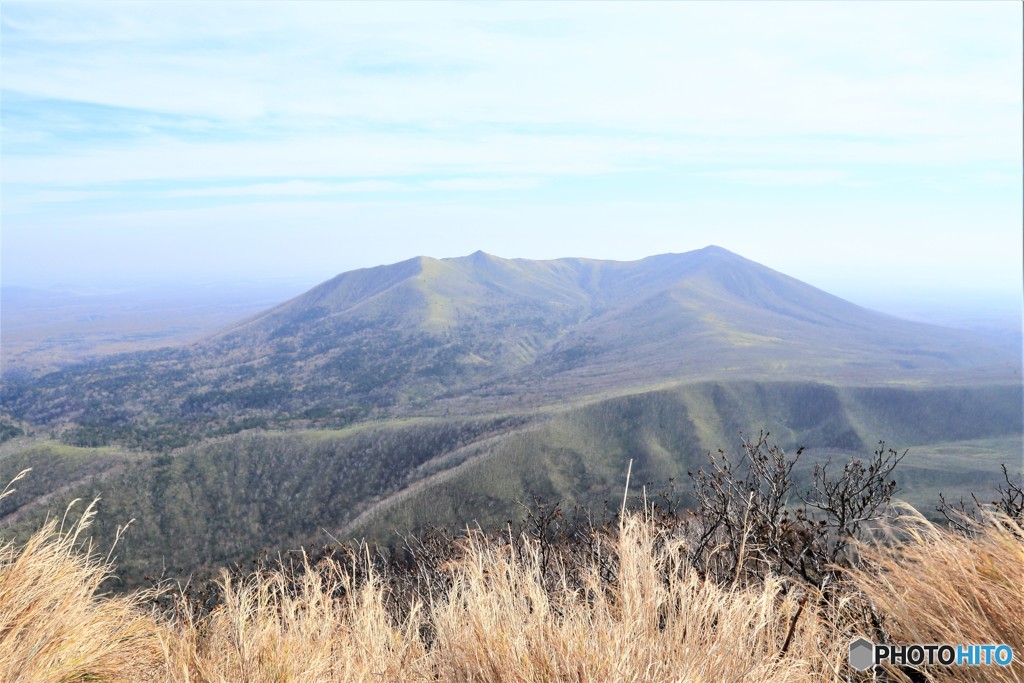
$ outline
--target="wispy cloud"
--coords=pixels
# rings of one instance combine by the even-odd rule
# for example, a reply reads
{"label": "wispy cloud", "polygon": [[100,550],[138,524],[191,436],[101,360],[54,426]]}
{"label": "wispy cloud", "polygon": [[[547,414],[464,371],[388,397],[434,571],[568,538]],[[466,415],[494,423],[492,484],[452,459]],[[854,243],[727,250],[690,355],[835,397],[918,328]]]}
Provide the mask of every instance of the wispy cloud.
{"label": "wispy cloud", "polygon": [[[187,4],[118,4],[82,2],[71,6],[5,2],[5,89],[31,97],[230,122],[245,128],[275,122],[292,134],[314,119],[402,124],[432,122],[460,125],[476,122],[594,124],[662,134],[719,135],[975,135],[1000,122],[1005,127],[1020,101],[1017,39],[1000,28],[1015,15],[1012,8],[973,10],[942,2],[928,7],[817,5],[753,5],[742,10],[703,2],[628,7],[610,3],[582,12],[570,5],[493,6],[453,4],[309,4],[298,11],[278,3],[208,3],[200,14]],[[525,20],[562,26],[557,33],[503,31],[501,25],[520,25]]]}
{"label": "wispy cloud", "polygon": [[[500,178],[450,178],[437,180],[397,182],[386,180],[368,180],[345,182],[331,182],[296,180],[268,183],[256,183],[240,185],[212,186],[171,190],[161,193],[170,197],[256,197],[263,198],[286,197],[322,197],[339,194],[387,193],[418,192],[426,189],[461,192],[516,190],[535,188],[540,182],[533,178]],[[85,196],[89,193],[78,193]]]}
{"label": "wispy cloud", "polygon": [[292,180],[275,183],[260,183],[235,186],[220,186],[172,190],[165,193],[172,197],[316,197],[340,193],[371,193],[401,191],[408,191],[414,188],[402,183],[373,180],[335,183],[299,180]]}
{"label": "wispy cloud", "polygon": [[[800,205],[832,191],[832,199],[885,207],[871,216],[897,215],[915,201],[948,206],[948,215],[970,215],[965,206],[994,207],[990,219],[1008,243],[1018,237],[1021,130],[1021,5],[1014,3],[593,3],[346,3],[208,2],[113,3],[84,1],[72,3],[3,2],[2,155],[5,275],[34,267],[18,254],[57,213],[67,226],[107,234],[110,216],[128,216],[162,240],[183,211],[207,232],[222,230],[231,211],[249,216],[256,203],[303,214],[310,243],[342,212],[356,223],[371,201],[408,201],[402,221],[428,205],[460,206],[475,217],[497,193],[516,193],[516,203],[500,207],[508,221],[543,221],[540,213],[518,208],[532,201],[551,212],[544,233],[561,237],[569,254],[581,236],[564,227],[581,207],[621,198],[678,207],[713,192],[716,200],[751,205],[759,194]],[[694,245],[725,241],[715,216],[665,210],[685,217]],[[888,227],[914,236],[901,244],[920,242],[921,228],[912,222]],[[655,221],[674,249],[678,224]],[[466,252],[480,235],[463,228]],[[714,238],[700,232],[700,225],[714,226]]]}
{"label": "wispy cloud", "polygon": [[758,185],[820,185],[845,180],[850,176],[847,172],[830,169],[734,169],[736,170],[703,172],[702,176]]}
{"label": "wispy cloud", "polygon": [[[581,12],[571,5],[309,4],[297,9],[274,3],[208,3],[200,14],[190,4],[44,4],[4,3],[5,178],[10,182],[87,182],[90,171],[109,181],[137,179],[378,176],[418,173],[599,173],[721,159],[742,169],[789,146],[797,165],[815,158],[843,163],[896,160],[900,163],[1020,161],[1020,37],[1002,29],[1018,10],[1009,7],[974,9],[943,2],[926,10],[897,5],[754,5],[743,8],[703,3],[626,6],[603,4]],[[537,126],[553,126],[554,134],[537,134]]]}
{"label": "wispy cloud", "polygon": [[434,189],[456,191],[494,191],[531,189],[539,186],[540,182],[534,178],[453,178],[430,181],[424,184],[428,187]]}

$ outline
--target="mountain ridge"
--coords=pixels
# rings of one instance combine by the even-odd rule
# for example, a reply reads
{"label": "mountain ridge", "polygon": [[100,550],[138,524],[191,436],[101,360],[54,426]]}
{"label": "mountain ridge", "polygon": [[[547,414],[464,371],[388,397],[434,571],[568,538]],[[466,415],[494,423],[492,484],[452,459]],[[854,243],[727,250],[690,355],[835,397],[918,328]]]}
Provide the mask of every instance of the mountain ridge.
{"label": "mountain ridge", "polygon": [[[712,244],[702,249],[678,254],[661,254],[629,262],[574,258],[541,260],[505,259],[479,251],[467,256],[439,259],[422,256],[391,264],[345,272],[284,303],[217,335],[221,337],[280,323],[283,318],[368,314],[384,321],[389,317],[435,332],[457,326],[459,316],[487,295],[513,299],[521,305],[541,302],[568,310],[568,318],[580,323],[589,317],[605,314],[628,297],[652,297],[674,289],[676,299],[701,297],[709,304],[733,298],[748,305],[806,322],[850,326],[865,328],[881,322],[909,322],[852,303]],[[412,306],[429,309],[407,319],[401,312]],[[918,329],[957,331],[915,322]],[[815,317],[796,309],[800,307],[814,309]],[[827,307],[841,309],[825,313]],[[462,308],[454,302],[465,300]]]}
{"label": "mountain ridge", "polygon": [[69,424],[111,434],[174,431],[186,439],[252,426],[289,424],[338,426],[376,415],[435,414],[438,409],[475,413],[544,404],[671,381],[751,378],[851,382],[1019,382],[1019,359],[969,332],[905,321],[863,308],[717,246],[689,252],[657,255],[634,261],[505,259],[479,251],[464,257],[437,259],[423,257],[342,273],[294,298],[189,347],[123,356],[52,373],[27,384],[4,387],[3,409],[19,420],[44,425]]}

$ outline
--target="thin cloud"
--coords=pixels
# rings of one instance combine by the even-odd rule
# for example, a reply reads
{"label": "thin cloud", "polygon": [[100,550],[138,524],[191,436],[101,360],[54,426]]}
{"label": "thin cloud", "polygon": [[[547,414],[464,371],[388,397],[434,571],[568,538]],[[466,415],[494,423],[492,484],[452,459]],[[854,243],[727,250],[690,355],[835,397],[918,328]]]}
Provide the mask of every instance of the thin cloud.
{"label": "thin cloud", "polygon": [[758,185],[821,185],[846,180],[850,175],[843,171],[827,169],[739,169],[735,170],[704,172],[702,176]]}
{"label": "thin cloud", "polygon": [[[570,5],[481,7],[469,5],[386,5],[384,11],[365,4],[304,5],[301,12],[277,3],[208,3],[198,16],[188,4],[35,6],[9,3],[4,6],[5,36],[5,89],[39,97],[222,120],[248,127],[271,117],[293,134],[309,116],[394,122],[597,123],[655,133],[782,135],[800,132],[822,134],[965,133],[999,114],[983,105],[1019,102],[1019,40],[1001,27],[1015,18],[1013,6],[969,10],[951,3],[929,5],[927,11],[888,5],[749,6],[743,10],[701,2],[635,6],[608,5],[581,12]],[[500,31],[501,24],[519,25],[525,20],[553,22],[563,29],[552,34]],[[949,69],[951,60],[968,50],[977,55]],[[871,55],[865,55],[864,40],[872,42]]]}
{"label": "thin cloud", "polygon": [[[287,223],[294,244],[320,244],[339,224],[352,231],[321,258],[390,258],[416,246],[468,252],[496,242],[484,226],[500,225],[520,255],[620,253],[629,244],[650,253],[734,240],[741,253],[764,216],[797,212],[829,193],[829,202],[815,216],[796,216],[773,227],[770,242],[782,253],[798,253],[826,224],[851,233],[864,228],[830,218],[834,214],[873,224],[894,262],[913,262],[922,244],[945,245],[932,262],[975,263],[978,272],[992,272],[992,254],[968,251],[964,239],[999,253],[1003,279],[1019,283],[1020,263],[1006,265],[1007,254],[1019,254],[1022,44],[1020,3],[595,3],[582,7],[571,3],[227,3],[110,3],[2,3],[4,277],[51,268],[62,279],[89,255],[96,273],[121,267],[130,260],[145,272],[162,266],[149,254],[166,254],[187,224],[198,242],[222,245],[205,253],[211,264],[249,268],[262,242],[211,238],[257,223],[265,235]],[[812,259],[831,271],[855,255],[828,247]],[[516,199],[488,212],[489,192],[516,192]],[[606,212],[612,201],[642,201],[643,211]],[[387,232],[392,222],[405,224],[419,242]],[[943,221],[914,219],[918,207],[933,207]],[[267,272],[283,251],[271,248],[260,269]],[[456,229],[449,244],[431,233]],[[720,207],[749,206],[749,213],[732,214]],[[772,206],[748,203],[771,194]],[[45,236],[59,223],[63,239]],[[522,239],[521,225],[533,226],[530,239]],[[120,244],[137,245],[129,259]]]}
{"label": "thin cloud", "polygon": [[300,180],[293,180],[276,183],[262,183],[237,186],[226,186],[195,188],[168,191],[164,194],[173,197],[316,197],[340,193],[366,193],[408,191],[416,189],[408,185],[394,182],[373,180],[339,183],[315,182]]}
{"label": "thin cloud", "polygon": [[426,182],[425,186],[433,189],[453,191],[494,191],[531,189],[540,186],[539,180],[532,178],[453,178]]}

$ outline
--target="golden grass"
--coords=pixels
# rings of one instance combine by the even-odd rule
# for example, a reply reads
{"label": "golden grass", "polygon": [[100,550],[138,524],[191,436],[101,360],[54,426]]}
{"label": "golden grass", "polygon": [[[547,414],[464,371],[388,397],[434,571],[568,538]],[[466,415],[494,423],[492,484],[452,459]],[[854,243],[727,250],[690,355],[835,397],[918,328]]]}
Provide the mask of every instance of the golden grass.
{"label": "golden grass", "polygon": [[594,566],[584,592],[569,590],[566,580],[552,595],[542,589],[541,559],[534,553],[521,560],[511,558],[510,549],[470,542],[465,559],[454,567],[455,581],[450,593],[431,607],[439,641],[432,655],[433,669],[441,680],[522,682],[539,681],[828,681],[841,653],[829,644],[830,626],[806,610],[798,621],[786,653],[782,649],[799,607],[797,599],[780,595],[781,582],[772,581],[755,590],[731,590],[700,581],[684,562],[681,543],[669,541],[659,547],[653,525],[637,515],[627,516],[610,552],[618,557],[618,580],[614,586],[601,585]]}
{"label": "golden grass", "polygon": [[[630,513],[599,552],[615,566],[616,581],[600,580],[596,555],[582,574],[582,587],[561,571],[544,571],[538,548],[469,534],[460,557],[446,565],[448,579],[397,618],[388,608],[390,595],[378,576],[354,583],[352,576],[366,573],[369,561],[358,568],[330,560],[291,583],[281,572],[262,572],[240,580],[223,575],[224,601],[207,617],[156,618],[142,606],[142,595],[102,597],[96,592],[109,567],[81,551],[77,540],[89,519],[65,533],[51,521],[19,550],[7,543],[0,550],[0,681],[134,681],[185,683],[395,681],[526,682],[756,681],[781,682],[850,680],[844,665],[851,634],[859,628],[847,609],[815,607],[820,596],[774,578],[757,587],[722,586],[701,580],[687,565],[684,545],[642,515]],[[1020,527],[999,517],[971,538],[954,535],[915,516],[902,521],[898,545],[880,542],[862,550],[870,569],[853,573],[854,582],[874,603],[897,642],[1006,642],[1024,657],[1020,625],[1024,620],[1024,549]],[[1024,680],[1019,662],[1012,668],[955,669],[958,680]]]}
{"label": "golden grass", "polygon": [[145,681],[162,668],[158,634],[161,626],[141,608],[142,596],[107,598],[99,594],[100,585],[109,574],[110,565],[79,549],[78,539],[93,514],[93,506],[89,506],[78,524],[67,530],[60,528],[56,520],[50,520],[19,549],[9,542],[0,545],[0,679],[8,683],[63,683],[71,681]]}
{"label": "golden grass", "polygon": [[[414,604],[400,622],[386,610],[386,589],[374,576],[360,586],[352,585],[353,568],[330,563],[302,576],[300,585],[289,591],[280,572],[253,576],[239,583],[223,575],[224,603],[198,624],[183,616],[165,634],[166,681],[184,682],[275,681],[490,681],[494,682],[581,681],[757,681],[778,682],[835,680],[846,643],[835,643],[830,625],[808,610],[801,610],[796,597],[782,595],[782,583],[774,580],[755,590],[733,590],[702,582],[685,564],[681,542],[658,543],[656,526],[633,514],[624,520],[618,538],[604,551],[617,558],[618,580],[612,587],[598,580],[596,558],[584,591],[572,590],[566,580],[555,590],[545,590],[541,560],[535,548],[514,556],[510,547],[470,534],[461,559],[450,563],[451,586],[437,591],[427,604]],[[429,646],[420,635],[421,627],[432,633]],[[335,599],[340,586],[348,599]]]}
{"label": "golden grass", "polygon": [[886,626],[894,641],[904,643],[1007,644],[1014,650],[1014,663],[1009,667],[956,667],[946,671],[934,666],[928,670],[939,680],[1024,682],[1024,533],[1019,522],[988,512],[984,523],[974,523],[974,535],[966,536],[950,532],[933,524],[909,507],[895,529],[897,541],[862,548],[867,563],[865,568],[851,572],[856,584],[872,601],[877,611],[885,616]]}
{"label": "golden grass", "polygon": [[[333,563],[321,573],[307,572],[290,593],[281,574],[257,575],[237,583],[224,575],[224,603],[199,624],[186,618],[178,622],[165,641],[166,680],[178,682],[289,681],[408,681],[416,660],[424,655],[424,648],[415,629],[417,612],[403,625],[396,625],[386,612],[381,584],[372,579],[360,587],[352,586],[351,574]],[[342,601],[331,596],[340,585],[350,598]]]}

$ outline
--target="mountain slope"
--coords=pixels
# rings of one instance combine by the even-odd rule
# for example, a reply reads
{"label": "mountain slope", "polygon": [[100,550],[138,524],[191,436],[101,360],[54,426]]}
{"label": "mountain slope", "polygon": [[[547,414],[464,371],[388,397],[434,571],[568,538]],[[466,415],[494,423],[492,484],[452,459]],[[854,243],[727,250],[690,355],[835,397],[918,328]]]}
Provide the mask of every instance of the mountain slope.
{"label": "mountain slope", "polygon": [[[627,468],[631,464],[635,495],[645,484],[652,497],[665,490],[673,479],[683,506],[692,503],[688,473],[706,465],[708,451],[736,449],[742,436],[769,429],[773,441],[791,452],[805,448],[801,466],[793,472],[798,481],[806,485],[814,464],[867,457],[884,437],[891,447],[910,450],[897,475],[901,498],[908,499],[928,515],[942,491],[952,498],[976,492],[984,499],[1001,480],[999,465],[1005,462],[1017,478],[1024,474],[1019,455],[1022,445],[1021,386],[905,388],[839,387],[808,382],[696,382],[694,383],[606,399],[554,412],[543,422],[509,433],[500,441],[467,453],[457,461],[380,500],[333,533],[338,537],[363,536],[384,537],[431,523],[460,528],[467,525],[500,526],[520,510],[517,501],[528,502],[537,496],[599,510],[603,501],[620,501]],[[957,419],[968,412],[971,420]]]}
{"label": "mountain slope", "polygon": [[724,370],[761,373],[774,362],[785,364],[787,372],[845,371],[849,377],[918,369],[956,374],[960,369],[977,369],[1008,358],[971,333],[908,322],[864,309],[715,246],[684,254],[666,254],[628,263],[575,259],[548,261],[505,260],[479,252],[464,258],[437,260],[422,257],[390,266],[346,273],[222,336],[218,353],[272,347],[273,340],[288,340],[280,348],[316,348],[316,365],[329,368],[332,353],[351,345],[367,327],[386,340],[388,333],[425,341],[422,361],[448,388],[505,375],[536,365],[535,375],[546,376],[565,365],[588,366],[584,374],[614,373],[616,364],[626,364],[632,373],[640,359],[658,375],[689,376],[702,364],[713,376]]}
{"label": "mountain slope", "polygon": [[935,504],[939,490],[951,495],[986,494],[1000,479],[999,464],[1019,458],[1021,444],[1020,386],[902,388],[842,387],[806,382],[693,382],[541,412],[480,418],[448,418],[371,422],[337,431],[249,432],[205,441],[164,456],[127,455],[110,449],[74,449],[22,439],[0,446],[0,478],[10,478],[28,464],[37,468],[0,507],[0,521],[6,536],[30,534],[46,516],[62,515],[69,500],[101,497],[100,513],[93,528],[99,548],[108,548],[124,523],[135,520],[117,547],[120,578],[135,583],[166,566],[190,571],[254,558],[260,549],[279,550],[306,543],[363,536],[384,539],[432,524],[458,529],[470,525],[499,526],[523,513],[520,505],[540,496],[601,511],[602,501],[620,501],[627,466],[632,461],[634,492],[647,482],[652,498],[674,478],[683,503],[690,503],[687,472],[705,464],[707,451],[737,449],[740,438],[766,428],[786,450],[806,449],[796,476],[804,482],[813,463],[867,456],[884,436],[893,447],[912,449],[898,476],[902,488],[927,512]]}
{"label": "mountain slope", "polygon": [[27,384],[4,383],[3,408],[15,417],[41,425],[70,424],[71,442],[89,446],[112,441],[165,449],[205,436],[279,424],[342,426],[365,418],[390,414],[432,414],[451,409],[473,413],[548,403],[677,379],[750,378],[843,381],[1019,381],[1019,359],[968,332],[911,323],[866,310],[720,248],[710,247],[693,252],[655,256],[632,262],[562,259],[550,261],[506,260],[479,252],[466,257],[440,260],[422,257],[391,265],[345,273],[222,334],[187,347],[121,356],[56,372]]}

